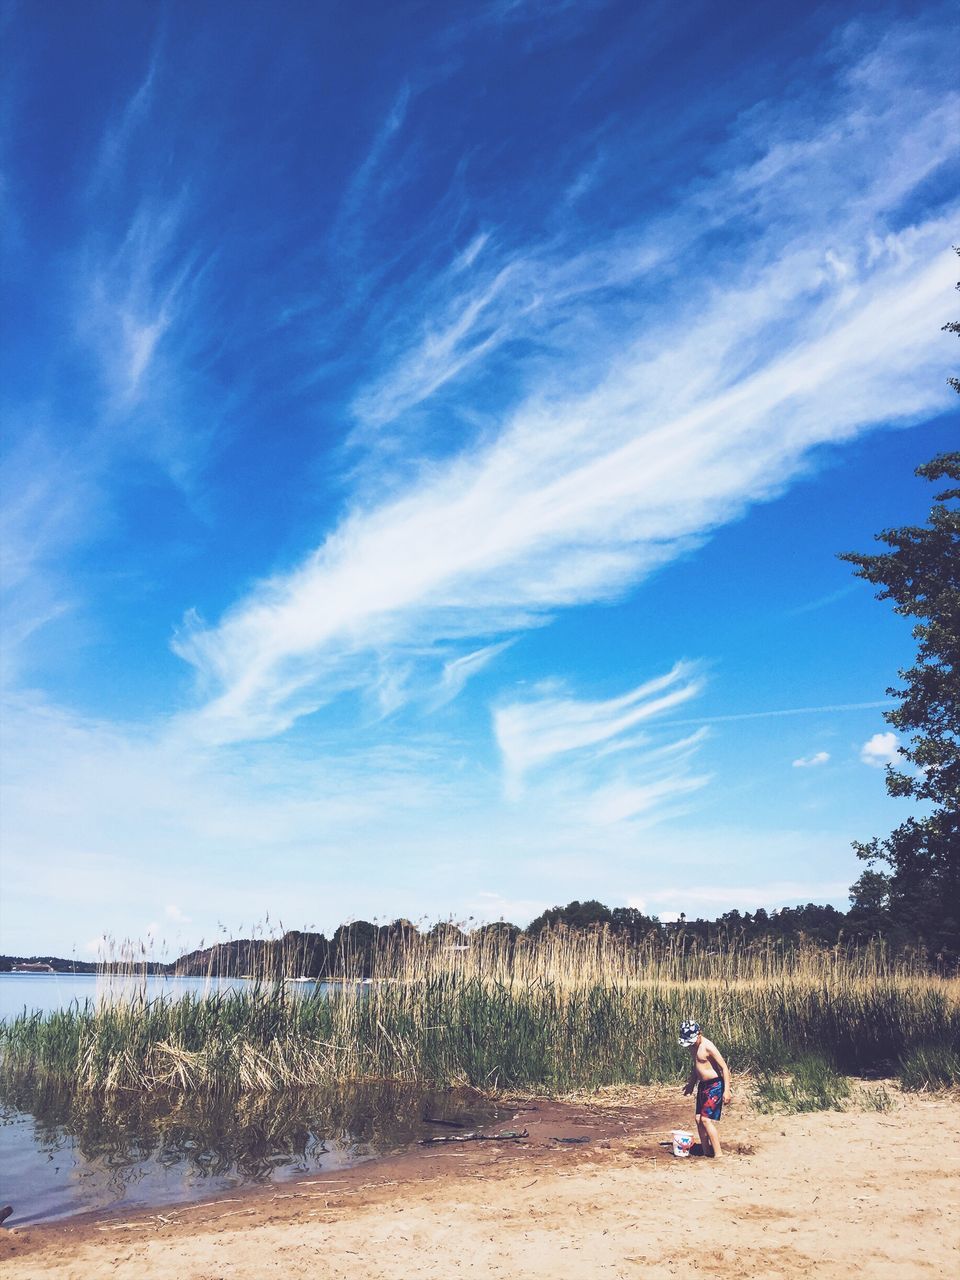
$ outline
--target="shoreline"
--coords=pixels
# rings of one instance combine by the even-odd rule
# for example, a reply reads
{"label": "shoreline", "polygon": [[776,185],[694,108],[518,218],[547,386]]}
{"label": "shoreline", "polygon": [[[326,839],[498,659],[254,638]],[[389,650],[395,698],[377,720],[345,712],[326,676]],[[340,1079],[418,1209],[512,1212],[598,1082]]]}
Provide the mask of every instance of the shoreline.
{"label": "shoreline", "polygon": [[201,1209],[215,1210],[218,1205],[297,1198],[304,1187],[360,1185],[384,1169],[403,1180],[419,1181],[432,1172],[440,1176],[466,1162],[469,1154],[491,1153],[523,1159],[577,1148],[584,1153],[588,1144],[605,1143],[636,1126],[662,1125],[671,1115],[676,1090],[666,1086],[644,1086],[645,1101],[641,1104],[609,1105],[587,1096],[576,1101],[537,1095],[510,1094],[486,1099],[499,1115],[482,1129],[493,1134],[506,1130],[528,1131],[525,1139],[458,1142],[451,1131],[439,1127],[432,1142],[417,1141],[396,1151],[368,1155],[354,1163],[265,1183],[249,1183],[209,1194],[203,1199],[167,1202],[141,1206],[120,1205],[82,1210],[65,1217],[17,1222],[17,1207],[0,1234],[0,1261],[4,1256],[4,1242],[13,1232],[22,1237],[86,1234],[89,1230],[110,1229],[121,1220],[139,1226],[161,1220],[167,1221]]}
{"label": "shoreline", "polygon": [[512,1098],[514,1119],[501,1126],[529,1130],[517,1143],[455,1143],[421,1147],[326,1175],[261,1187],[159,1212],[105,1212],[0,1232],[0,1274],[23,1280],[53,1280],[108,1274],[123,1280],[255,1280],[363,1274],[373,1280],[447,1276],[612,1277],[695,1274],[768,1280],[780,1276],[948,1277],[960,1272],[960,1149],[953,1143],[958,1103],[949,1095],[902,1097],[893,1112],[817,1112],[794,1116],[762,1115],[734,1103],[723,1120],[724,1161],[675,1159],[659,1144],[674,1126],[690,1124],[690,1103],[670,1088],[620,1090],[613,1098],[563,1100]]}

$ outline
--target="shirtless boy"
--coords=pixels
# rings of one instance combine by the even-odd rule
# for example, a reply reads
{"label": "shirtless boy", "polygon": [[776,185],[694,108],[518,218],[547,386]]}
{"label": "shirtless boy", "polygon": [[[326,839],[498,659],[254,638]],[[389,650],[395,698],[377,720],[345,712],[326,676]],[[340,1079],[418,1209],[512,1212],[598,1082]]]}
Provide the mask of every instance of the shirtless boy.
{"label": "shirtless boy", "polygon": [[731,1102],[731,1077],[726,1063],[716,1046],[702,1035],[698,1022],[688,1021],[681,1024],[679,1043],[690,1050],[693,1059],[690,1074],[683,1091],[685,1095],[690,1095],[696,1087],[696,1118],[703,1155],[723,1156],[716,1125],[721,1116],[723,1104]]}

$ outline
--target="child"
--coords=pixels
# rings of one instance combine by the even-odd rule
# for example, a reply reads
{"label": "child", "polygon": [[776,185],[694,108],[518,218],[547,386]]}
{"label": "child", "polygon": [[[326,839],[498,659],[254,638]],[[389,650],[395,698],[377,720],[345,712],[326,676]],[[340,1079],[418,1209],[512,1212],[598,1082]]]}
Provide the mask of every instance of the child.
{"label": "child", "polygon": [[690,1050],[693,1060],[689,1077],[683,1091],[685,1095],[691,1094],[696,1086],[696,1118],[703,1155],[718,1158],[722,1156],[717,1127],[724,1103],[729,1103],[731,1098],[729,1069],[716,1046],[702,1035],[698,1022],[686,1021],[680,1027],[679,1043]]}

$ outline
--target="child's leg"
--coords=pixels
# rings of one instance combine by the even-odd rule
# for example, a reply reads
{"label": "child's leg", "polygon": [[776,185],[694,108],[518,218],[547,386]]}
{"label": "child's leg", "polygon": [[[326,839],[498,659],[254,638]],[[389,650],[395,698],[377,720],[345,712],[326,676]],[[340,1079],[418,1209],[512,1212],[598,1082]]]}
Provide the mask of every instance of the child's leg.
{"label": "child's leg", "polygon": [[702,1120],[701,1116],[697,1114],[696,1119],[697,1127],[700,1139],[701,1152],[703,1156],[711,1155],[709,1139]]}
{"label": "child's leg", "polygon": [[707,1143],[712,1149],[712,1153],[715,1158],[722,1157],[722,1152],[717,1127],[715,1122],[705,1116],[697,1116],[697,1123],[704,1149],[704,1154],[707,1154]]}

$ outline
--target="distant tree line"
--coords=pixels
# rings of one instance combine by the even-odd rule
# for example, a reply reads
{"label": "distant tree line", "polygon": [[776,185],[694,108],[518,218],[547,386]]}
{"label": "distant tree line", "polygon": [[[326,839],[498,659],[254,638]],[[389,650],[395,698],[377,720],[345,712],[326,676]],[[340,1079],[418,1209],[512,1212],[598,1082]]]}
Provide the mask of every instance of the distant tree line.
{"label": "distant tree line", "polygon": [[[600,930],[652,948],[682,945],[707,949],[767,945],[794,948],[805,946],[832,947],[883,939],[896,951],[926,951],[926,939],[892,920],[886,907],[855,904],[847,913],[830,905],[808,904],[768,911],[761,907],[752,912],[732,910],[713,919],[689,918],[683,914],[668,923],[632,907],[609,907],[598,900],[576,901],[541,912],[525,929],[504,920],[467,931],[454,922],[441,922],[423,930],[403,918],[384,925],[362,920],[340,926],[329,939],[322,933],[291,931],[278,940],[233,940],[186,954],[168,967],[171,972],[190,974],[328,977],[342,970],[341,957],[346,953],[355,959],[357,976],[369,976],[374,953],[414,935],[432,939],[438,946],[455,947],[492,935],[508,945],[522,938],[534,939],[548,929]],[[955,963],[956,956],[930,953],[931,964]]]}
{"label": "distant tree line", "polygon": [[[136,963],[135,969],[159,974],[196,976],[327,977],[342,971],[342,956],[351,955],[357,966],[357,976],[369,976],[373,955],[391,943],[401,945],[406,938],[431,938],[438,946],[454,948],[490,936],[508,945],[521,938],[534,939],[549,929],[605,930],[634,944],[655,948],[681,945],[709,949],[766,945],[794,948],[804,946],[832,947],[883,939],[893,952],[926,951],[932,964],[954,966],[958,958],[955,951],[931,945],[940,939],[926,937],[913,917],[898,919],[884,883],[880,883],[873,899],[868,890],[869,871],[854,885],[851,909],[845,912],[830,905],[807,904],[775,910],[729,911],[711,919],[681,915],[668,923],[632,907],[610,907],[597,900],[574,901],[546,909],[525,928],[502,920],[468,930],[447,920],[422,929],[404,918],[385,924],[359,920],[340,926],[330,938],[318,932],[289,931],[277,939],[234,939],[191,951],[170,963]],[[24,961],[46,963],[59,972],[93,973],[125,968],[120,960],[107,965],[48,956],[0,956],[0,973]]]}
{"label": "distant tree line", "polygon": [[[130,967],[124,961],[99,962],[45,955],[18,956],[0,955],[0,972],[10,972],[14,966],[23,964],[48,965],[58,973],[91,974],[101,974],[105,972],[124,972]],[[153,961],[137,964],[138,971],[161,974],[167,972],[172,966]]]}

